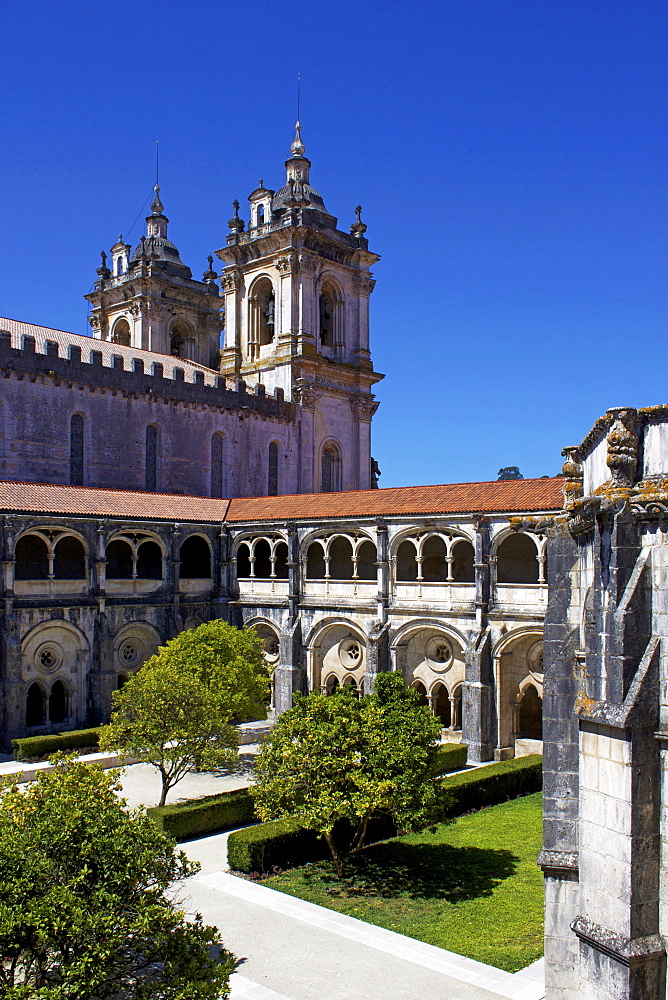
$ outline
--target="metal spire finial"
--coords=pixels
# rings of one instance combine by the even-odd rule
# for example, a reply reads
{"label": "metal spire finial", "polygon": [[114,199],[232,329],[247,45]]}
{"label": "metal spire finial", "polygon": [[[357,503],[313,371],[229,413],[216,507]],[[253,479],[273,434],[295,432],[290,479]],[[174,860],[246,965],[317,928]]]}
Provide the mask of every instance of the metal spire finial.
{"label": "metal spire finial", "polygon": [[297,100],[297,118],[295,128],[295,137],[291,145],[290,151],[292,156],[304,156],[305,148],[301,135],[300,109],[301,99],[301,75],[299,72],[298,77]]}

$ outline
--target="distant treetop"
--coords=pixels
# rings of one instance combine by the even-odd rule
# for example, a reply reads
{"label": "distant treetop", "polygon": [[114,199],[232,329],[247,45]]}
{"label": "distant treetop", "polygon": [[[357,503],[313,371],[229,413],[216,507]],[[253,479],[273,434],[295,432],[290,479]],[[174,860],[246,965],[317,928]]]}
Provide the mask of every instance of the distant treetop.
{"label": "distant treetop", "polygon": [[498,481],[509,480],[517,480],[525,478],[520,472],[518,467],[514,466],[510,467],[504,467],[499,470],[498,477]]}

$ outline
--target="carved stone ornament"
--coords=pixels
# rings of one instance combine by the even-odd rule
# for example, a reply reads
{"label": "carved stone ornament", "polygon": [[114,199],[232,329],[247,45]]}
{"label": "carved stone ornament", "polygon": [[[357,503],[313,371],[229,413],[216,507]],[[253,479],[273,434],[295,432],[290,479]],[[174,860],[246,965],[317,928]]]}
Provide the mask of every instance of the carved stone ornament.
{"label": "carved stone ornament", "polygon": [[562,450],[562,455],[566,457],[562,467],[562,472],[566,478],[563,485],[563,491],[565,506],[570,508],[583,494],[583,470],[581,465],[576,459],[574,454],[577,449],[568,447]]}
{"label": "carved stone ornament", "polygon": [[304,379],[298,379],[294,387],[293,394],[297,403],[308,409],[314,409],[321,394],[316,388],[314,384]]}
{"label": "carved stone ornament", "polygon": [[288,254],[280,257],[276,260],[276,267],[280,274],[290,274],[295,272],[297,268],[297,258],[295,254]]}
{"label": "carved stone ornament", "polygon": [[638,448],[639,426],[637,411],[631,408],[620,408],[608,411],[615,419],[607,438],[608,453],[607,458],[607,465],[611,470],[613,486],[620,488],[627,488],[632,487],[638,460]]}
{"label": "carved stone ornament", "polygon": [[367,420],[371,420],[378,408],[379,404],[370,394],[352,396],[350,402],[350,406],[353,413],[358,419]]}
{"label": "carved stone ornament", "polygon": [[304,272],[313,272],[318,268],[318,263],[316,259],[306,254],[302,253],[299,256],[299,261],[300,269]]}
{"label": "carved stone ornament", "polygon": [[228,271],[224,271],[221,279],[223,287],[226,292],[230,292],[234,291],[240,287],[242,283],[242,276],[240,271],[236,270],[232,270]]}
{"label": "carved stone ornament", "polygon": [[374,288],[376,283],[374,279],[368,274],[356,274],[353,279],[354,288],[359,294],[370,295]]}

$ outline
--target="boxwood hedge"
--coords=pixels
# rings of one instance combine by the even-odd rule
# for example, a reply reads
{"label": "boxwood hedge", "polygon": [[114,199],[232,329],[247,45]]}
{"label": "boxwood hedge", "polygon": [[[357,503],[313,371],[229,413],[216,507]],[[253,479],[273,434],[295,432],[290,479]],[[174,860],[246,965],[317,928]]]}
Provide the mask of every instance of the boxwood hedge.
{"label": "boxwood hedge", "polygon": [[100,727],[76,730],[60,733],[29,737],[11,740],[14,748],[14,760],[27,760],[38,757],[43,757],[60,751],[65,752],[78,749],[98,746]]}
{"label": "boxwood hedge", "polygon": [[[439,780],[440,816],[445,821],[465,813],[540,790],[542,786],[542,757],[534,755],[485,766]],[[247,873],[268,871],[274,866],[285,868],[329,857],[327,844],[313,831],[305,830],[294,820],[285,819],[256,825],[232,833],[228,840],[228,859],[231,869]],[[369,832],[372,839],[392,837],[396,832],[390,818],[378,819],[375,826]]]}
{"label": "boxwood hedge", "polygon": [[218,832],[256,820],[253,800],[247,788],[243,788],[198,799],[148,809],[147,813],[156,825],[163,831],[178,840],[182,840],[202,834]]}

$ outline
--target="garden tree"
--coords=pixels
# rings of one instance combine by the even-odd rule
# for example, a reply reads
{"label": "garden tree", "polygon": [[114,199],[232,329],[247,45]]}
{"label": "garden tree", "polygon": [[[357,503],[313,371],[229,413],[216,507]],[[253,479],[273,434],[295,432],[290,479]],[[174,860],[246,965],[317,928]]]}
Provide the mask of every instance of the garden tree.
{"label": "garden tree", "polygon": [[151,764],[160,772],[162,784],[159,806],[164,805],[168,791],[195,766],[205,770],[234,770],[238,765],[238,732],[226,719],[229,714],[222,695],[211,689],[191,670],[185,670],[163,658],[155,655],[119,690],[113,693],[111,722],[100,729],[99,749],[116,751]]}
{"label": "garden tree", "polygon": [[165,893],[172,883],[199,870],[140,810],[129,810],[118,794],[117,773],[58,756],[54,770],[39,773],[36,781],[23,790],[6,782],[0,793],[0,991],[5,1000],[103,1000],[213,1000],[229,996],[228,979],[235,964],[233,956],[223,949],[215,956],[218,930],[203,924],[200,916],[189,922]]}
{"label": "garden tree", "polygon": [[159,649],[151,661],[165,662],[185,673],[192,672],[204,683],[220,696],[221,705],[226,721],[265,718],[270,696],[269,669],[263,655],[262,641],[254,630],[241,630],[219,619],[202,624],[195,629],[182,632]]}
{"label": "garden tree", "polygon": [[294,817],[303,827],[314,830],[326,838],[337,872],[342,875],[346,856],[364,848],[370,818],[389,813],[400,828],[406,831],[423,828],[432,821],[436,798],[431,770],[441,725],[426,707],[420,706],[417,693],[406,688],[400,674],[390,673],[377,676],[374,693],[358,700],[344,687],[329,697],[318,693],[295,697],[294,707],[281,715],[262,748],[256,764],[257,784],[251,788],[261,820]]}

